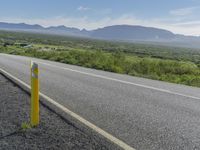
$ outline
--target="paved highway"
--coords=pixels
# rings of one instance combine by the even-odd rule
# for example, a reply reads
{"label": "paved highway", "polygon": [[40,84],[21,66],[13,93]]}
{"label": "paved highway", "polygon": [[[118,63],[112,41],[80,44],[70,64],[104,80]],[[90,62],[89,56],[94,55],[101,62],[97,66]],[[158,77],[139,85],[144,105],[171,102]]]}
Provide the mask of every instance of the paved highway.
{"label": "paved highway", "polygon": [[[189,150],[195,150],[200,149],[200,88],[197,88],[157,81],[123,75],[101,71],[70,65],[32,58],[35,61],[39,64],[40,74],[41,92],[60,103],[89,121],[104,130],[138,150],[178,150],[182,149]],[[29,83],[30,58],[26,57],[0,54],[0,67],[23,81]]]}

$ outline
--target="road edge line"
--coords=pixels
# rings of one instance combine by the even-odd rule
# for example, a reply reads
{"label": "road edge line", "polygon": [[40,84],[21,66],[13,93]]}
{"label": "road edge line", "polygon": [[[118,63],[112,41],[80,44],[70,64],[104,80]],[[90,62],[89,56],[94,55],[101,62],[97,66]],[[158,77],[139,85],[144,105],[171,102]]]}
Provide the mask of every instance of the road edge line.
{"label": "road edge line", "polygon": [[86,75],[98,78],[109,80],[121,83],[132,85],[144,88],[153,90],[166,93],[180,96],[184,97],[189,98],[200,100],[200,97],[190,95],[186,95],[181,93],[175,92],[165,89],[155,87],[147,85],[140,84],[132,82],[122,80],[114,78],[109,77],[96,74],[92,73],[82,72],[84,71],[75,70],[70,68],[57,66],[50,64],[39,61],[36,61],[40,64],[43,64],[44,65],[53,67],[61,69],[66,70],[73,72],[76,72],[77,73]]}
{"label": "road edge line", "polygon": [[[127,150],[137,150],[127,144],[121,140],[115,137],[109,133],[98,127],[92,123],[88,121],[82,117],[72,111],[60,104],[55,101],[46,95],[40,92],[39,95],[47,102],[48,102],[63,111],[70,116],[86,126],[96,132],[121,148]],[[7,77],[9,79],[30,94],[30,86],[21,80],[4,70],[5,69],[0,68],[0,73]]]}

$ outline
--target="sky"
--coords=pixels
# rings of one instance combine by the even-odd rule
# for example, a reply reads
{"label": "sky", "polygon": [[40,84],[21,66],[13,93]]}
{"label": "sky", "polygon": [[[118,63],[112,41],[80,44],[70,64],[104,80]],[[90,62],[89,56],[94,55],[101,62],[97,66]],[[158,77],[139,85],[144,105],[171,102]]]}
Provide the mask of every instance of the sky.
{"label": "sky", "polygon": [[140,25],[150,27],[154,27],[166,29],[178,34],[193,35],[200,36],[200,0],[0,0],[0,22],[21,23],[35,24],[39,24],[46,27],[53,26],[64,25],[68,27],[75,27],[80,29],[84,28],[90,30],[107,26],[114,25],[124,24],[133,25]]}

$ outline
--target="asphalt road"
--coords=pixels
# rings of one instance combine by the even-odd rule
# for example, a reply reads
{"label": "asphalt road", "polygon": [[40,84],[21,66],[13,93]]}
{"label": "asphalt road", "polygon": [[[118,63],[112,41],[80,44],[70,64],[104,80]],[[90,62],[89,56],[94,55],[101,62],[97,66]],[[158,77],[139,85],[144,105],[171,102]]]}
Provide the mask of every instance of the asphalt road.
{"label": "asphalt road", "polygon": [[[157,81],[123,75],[101,71],[70,65],[37,59],[32,58],[39,64],[40,72],[40,76],[41,92],[83,117],[94,124],[138,150],[177,150],[181,149],[190,150],[195,150],[200,149],[200,88],[197,88]],[[0,54],[0,67],[25,82],[29,83],[30,58],[25,57]]]}
{"label": "asphalt road", "polygon": [[120,148],[106,140],[106,139],[92,131],[85,128],[79,124],[69,121],[67,117],[63,118],[59,115],[44,105],[40,105],[40,124],[35,128],[28,128],[26,129],[22,127],[22,124],[29,122],[30,108],[30,95],[29,95],[17,86],[0,74],[0,137],[0,150],[94,150],[120,150]]}

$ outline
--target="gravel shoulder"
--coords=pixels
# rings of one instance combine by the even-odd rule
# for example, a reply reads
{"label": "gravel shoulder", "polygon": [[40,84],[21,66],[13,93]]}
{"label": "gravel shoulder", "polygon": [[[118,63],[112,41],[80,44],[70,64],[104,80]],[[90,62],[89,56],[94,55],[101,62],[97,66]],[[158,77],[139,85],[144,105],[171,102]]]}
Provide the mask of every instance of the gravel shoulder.
{"label": "gravel shoulder", "polygon": [[0,74],[0,150],[43,150],[48,149],[55,150],[78,149],[76,150],[84,149],[88,150],[91,149],[99,150],[116,149],[120,148],[111,143],[99,135],[77,123],[76,121],[71,121],[71,118],[63,117],[48,107],[43,104],[40,104],[40,115],[41,121],[39,127],[25,130],[22,130],[21,127],[22,123],[29,122],[30,102],[30,95],[14,84],[6,78]]}

